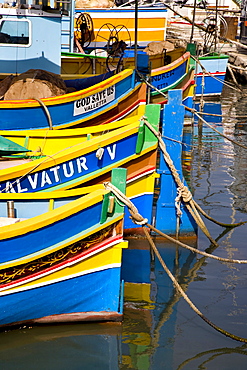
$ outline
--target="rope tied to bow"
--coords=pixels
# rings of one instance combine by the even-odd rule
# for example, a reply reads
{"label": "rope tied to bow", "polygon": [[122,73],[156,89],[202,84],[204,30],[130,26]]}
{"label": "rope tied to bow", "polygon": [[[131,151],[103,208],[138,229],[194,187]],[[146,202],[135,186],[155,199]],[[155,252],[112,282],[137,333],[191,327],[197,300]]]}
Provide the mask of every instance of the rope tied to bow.
{"label": "rope tied to bow", "polygon": [[121,192],[118,188],[109,182],[105,182],[103,183],[104,185],[106,190],[110,190],[117,198],[119,200],[122,202],[122,205],[126,205],[128,207],[130,215],[132,215],[130,217],[134,223],[142,226],[148,223],[148,219],[139,214],[138,210],[135,206],[129,199],[126,195]]}
{"label": "rope tied to bow", "polygon": [[177,191],[180,196],[180,197],[185,203],[189,203],[192,199],[192,195],[190,191],[187,186],[186,186],[183,184],[178,186]]}
{"label": "rope tied to bow", "polygon": [[187,186],[183,185],[178,186],[177,189],[177,195],[175,199],[175,204],[177,216],[180,218],[182,216],[181,203],[182,201],[186,203],[190,202],[192,198],[192,195]]}

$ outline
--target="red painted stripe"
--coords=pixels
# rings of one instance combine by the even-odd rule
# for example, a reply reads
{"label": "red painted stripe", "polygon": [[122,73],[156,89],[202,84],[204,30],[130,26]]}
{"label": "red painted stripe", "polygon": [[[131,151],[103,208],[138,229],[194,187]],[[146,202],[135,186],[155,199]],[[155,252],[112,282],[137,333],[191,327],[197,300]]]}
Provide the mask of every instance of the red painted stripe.
{"label": "red painted stripe", "polygon": [[135,175],[131,177],[131,176],[127,178],[127,181],[132,180],[136,179],[134,178],[139,178],[140,176],[144,176],[149,173],[152,172],[153,172],[157,169],[156,168],[155,166],[150,166],[149,168],[143,171],[141,171],[137,174],[139,175]]}
{"label": "red painted stripe", "polygon": [[[216,75],[222,75],[222,76],[226,74],[226,72],[220,72],[216,71],[218,72],[208,72],[209,74],[213,76]],[[196,76],[202,76],[203,74],[202,72],[198,73],[197,72]],[[204,74],[204,76],[205,77],[210,77],[208,74]]]}
{"label": "red painted stripe", "polygon": [[151,71],[152,73],[155,72],[161,71],[161,70],[165,72],[166,70],[170,70],[172,66],[173,67],[175,68],[179,63],[183,62],[182,61],[186,62],[189,58],[190,56],[190,52],[187,52],[180,57],[180,58],[165,66],[164,66],[154,69]]}
{"label": "red painted stripe", "polygon": [[106,121],[105,120],[103,124],[109,123],[115,121],[128,114],[128,112],[129,112],[133,109],[139,105],[141,104],[139,103],[145,103],[147,102],[143,99],[139,99],[139,100],[135,102],[122,111],[118,114],[114,116]]}

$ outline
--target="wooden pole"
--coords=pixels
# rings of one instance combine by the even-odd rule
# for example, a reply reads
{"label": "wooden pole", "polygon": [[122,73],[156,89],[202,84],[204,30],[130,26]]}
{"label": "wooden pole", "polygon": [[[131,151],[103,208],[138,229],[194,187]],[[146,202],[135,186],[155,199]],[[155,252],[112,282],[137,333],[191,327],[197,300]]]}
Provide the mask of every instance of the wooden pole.
{"label": "wooden pole", "polygon": [[137,51],[138,43],[137,45],[138,39],[138,0],[135,0],[135,37],[134,52],[135,68],[136,71],[137,69]]}
{"label": "wooden pole", "polygon": [[191,43],[193,42],[194,30],[195,21],[196,5],[196,1],[198,0],[194,0],[193,14],[192,25],[190,40],[190,44]]}

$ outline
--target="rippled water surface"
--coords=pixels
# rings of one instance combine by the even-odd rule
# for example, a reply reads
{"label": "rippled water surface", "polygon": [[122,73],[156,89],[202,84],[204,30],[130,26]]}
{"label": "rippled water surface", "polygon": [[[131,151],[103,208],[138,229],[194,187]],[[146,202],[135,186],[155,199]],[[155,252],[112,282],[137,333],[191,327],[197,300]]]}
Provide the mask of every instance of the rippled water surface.
{"label": "rippled water surface", "polygon": [[[218,332],[199,317],[175,291],[171,282],[156,258],[152,258],[146,241],[131,241],[128,257],[132,262],[130,268],[133,272],[135,284],[126,284],[125,293],[124,322],[120,324],[99,324],[69,325],[50,327],[27,328],[0,334],[0,369],[6,369],[145,369],[190,370],[196,369],[215,370],[247,369],[247,345],[229,338]],[[246,148],[237,146],[203,124],[202,136],[195,123],[192,154],[188,153],[184,162],[184,168],[187,181],[191,186],[196,201],[212,218],[225,223],[234,223],[247,220],[247,116],[247,91],[241,95],[231,90],[225,89],[220,103],[207,105],[204,109],[224,116],[222,120],[217,115],[206,119],[221,133],[242,144]],[[162,257],[192,301],[205,316],[217,326],[240,337],[247,338],[247,265],[224,263],[191,253],[159,240],[157,244]],[[206,220],[205,222],[211,234],[218,241],[219,247],[213,248],[203,233],[199,231],[197,245],[195,239],[182,240],[221,257],[247,260],[247,224],[229,230]],[[187,142],[191,139],[187,129]],[[143,284],[137,284],[142,279]]]}

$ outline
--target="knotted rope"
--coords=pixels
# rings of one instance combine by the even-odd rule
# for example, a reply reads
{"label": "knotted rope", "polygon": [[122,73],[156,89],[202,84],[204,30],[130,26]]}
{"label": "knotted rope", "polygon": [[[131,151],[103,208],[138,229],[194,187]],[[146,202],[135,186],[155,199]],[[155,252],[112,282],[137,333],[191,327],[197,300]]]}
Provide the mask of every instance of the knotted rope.
{"label": "knotted rope", "polygon": [[238,223],[232,224],[221,223],[215,220],[206,214],[193,198],[191,193],[187,186],[183,184],[170,156],[166,149],[166,146],[162,138],[161,133],[156,131],[144,117],[144,122],[153,133],[157,137],[159,142],[159,146],[163,154],[165,160],[170,170],[177,185],[178,193],[178,197],[180,196],[189,212],[197,223],[200,228],[213,244],[217,245],[216,241],[212,238],[203,221],[198,212],[199,211],[203,216],[221,226],[229,228],[233,228],[241,225],[247,222],[246,221]]}
{"label": "knotted rope", "polygon": [[170,169],[170,170],[177,185],[179,193],[180,194],[185,206],[203,232],[214,245],[217,245],[217,243],[212,237],[207,229],[207,228],[199,214],[195,206],[193,198],[191,193],[187,186],[183,184],[170,156],[166,149],[165,143],[162,139],[161,133],[156,131],[149,123],[145,118],[144,122],[147,126],[153,133],[157,137],[159,142],[159,146],[163,154],[165,160]]}
{"label": "knotted rope", "polygon": [[191,251],[191,252],[203,255],[204,257],[208,257],[222,262],[233,263],[243,264],[247,264],[247,260],[241,260],[224,258],[213,255],[199,250],[181,242],[175,239],[155,228],[155,227],[148,223],[148,219],[143,217],[139,212],[137,208],[129,198],[124,194],[115,186],[109,182],[105,182],[104,185],[106,189],[111,191],[115,196],[118,202],[119,200],[122,206],[124,205],[128,207],[129,212],[130,212],[133,223],[144,226],[146,226],[156,233],[164,237],[168,240],[182,247]]}

